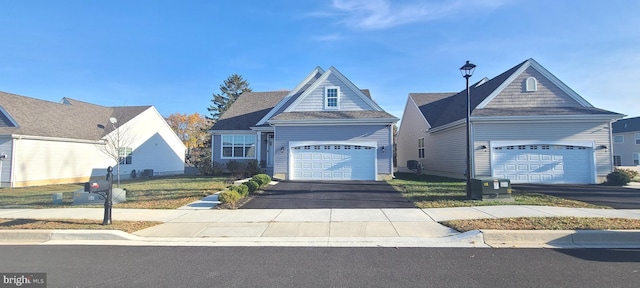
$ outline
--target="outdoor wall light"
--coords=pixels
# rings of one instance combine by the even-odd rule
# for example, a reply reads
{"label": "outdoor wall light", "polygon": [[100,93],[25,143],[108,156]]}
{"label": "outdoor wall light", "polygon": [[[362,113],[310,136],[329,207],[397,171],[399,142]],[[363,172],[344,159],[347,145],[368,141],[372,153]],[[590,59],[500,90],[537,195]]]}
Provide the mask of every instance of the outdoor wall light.
{"label": "outdoor wall light", "polygon": [[482,145],[478,146],[477,150],[481,150],[485,151],[487,150],[487,146],[485,145]]}
{"label": "outdoor wall light", "polygon": [[382,146],[381,149],[382,153],[386,152],[385,151],[385,146]]}
{"label": "outdoor wall light", "polygon": [[606,149],[609,148],[605,145],[601,145],[597,147],[596,146],[596,150],[605,150],[605,152],[609,151]]}
{"label": "outdoor wall light", "polygon": [[280,150],[282,154],[283,153],[284,153],[285,148],[283,147],[282,146]]}

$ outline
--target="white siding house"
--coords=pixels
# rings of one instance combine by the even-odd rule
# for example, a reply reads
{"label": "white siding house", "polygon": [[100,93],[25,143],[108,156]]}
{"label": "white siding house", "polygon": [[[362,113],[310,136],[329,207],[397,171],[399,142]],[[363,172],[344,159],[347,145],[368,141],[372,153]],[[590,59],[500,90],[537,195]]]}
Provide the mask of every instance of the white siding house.
{"label": "white siding house", "polygon": [[[611,122],[623,115],[594,107],[534,60],[528,59],[491,80],[485,78],[470,86],[471,113],[470,118],[470,131],[471,177],[489,176],[510,179],[512,183],[599,183],[612,171],[611,136]],[[398,171],[409,172],[407,161],[416,160],[424,167],[421,173],[463,178],[466,168],[466,90],[456,93],[411,93],[408,98],[398,136]],[[424,142],[424,148],[417,146]]]}
{"label": "white siding house", "polygon": [[[171,174],[184,174],[185,146],[153,106],[135,107],[105,107],[66,98],[59,103],[50,102],[8,93],[0,92],[0,186],[5,187],[18,187],[53,184],[86,182],[92,177],[105,177],[107,166],[114,166],[114,172],[119,171],[121,178],[127,178],[142,171],[153,171],[154,175]],[[126,140],[119,142],[122,149],[121,162],[102,152],[113,139]],[[111,118],[115,119],[117,123],[110,123]]]}

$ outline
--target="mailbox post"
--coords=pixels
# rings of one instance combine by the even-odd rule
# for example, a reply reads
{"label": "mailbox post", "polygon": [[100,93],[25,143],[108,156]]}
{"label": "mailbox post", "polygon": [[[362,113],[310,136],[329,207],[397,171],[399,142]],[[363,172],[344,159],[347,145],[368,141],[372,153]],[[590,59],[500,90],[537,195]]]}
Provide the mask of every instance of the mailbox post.
{"label": "mailbox post", "polygon": [[106,181],[99,180],[99,181],[85,183],[85,187],[84,188],[85,192],[94,193],[100,195],[101,199],[105,199],[104,206],[104,214],[103,221],[102,225],[108,225],[112,223],[112,211],[113,197],[112,199],[113,191],[113,174],[112,176],[113,169],[110,165],[107,169]]}
{"label": "mailbox post", "polygon": [[112,222],[112,191],[113,177],[112,173],[114,168],[110,165],[107,169],[107,173],[106,180],[109,181],[109,187],[107,191],[106,192],[107,194],[105,198],[104,210],[104,214],[103,221],[102,225],[110,225]]}

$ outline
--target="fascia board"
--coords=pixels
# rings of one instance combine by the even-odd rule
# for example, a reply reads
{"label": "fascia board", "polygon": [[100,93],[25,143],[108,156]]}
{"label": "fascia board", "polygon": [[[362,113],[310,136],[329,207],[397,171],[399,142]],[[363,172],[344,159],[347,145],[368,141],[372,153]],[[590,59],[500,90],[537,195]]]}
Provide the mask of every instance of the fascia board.
{"label": "fascia board", "polygon": [[267,127],[262,126],[264,127],[251,127],[249,128],[253,131],[270,132],[274,131],[274,128],[270,126],[265,126]]}
{"label": "fascia board", "polygon": [[621,115],[610,115],[603,114],[599,115],[555,115],[533,116],[494,116],[472,117],[473,123],[490,122],[505,122],[526,121],[547,122],[551,122],[568,120],[587,121],[591,121],[596,120],[601,121],[605,120],[610,121],[614,119],[618,119]]}
{"label": "fascia board", "polygon": [[[441,126],[430,129],[429,129],[425,132],[431,133],[435,133],[447,130],[461,125],[465,125],[466,123],[466,119],[461,119],[456,121],[455,121]],[[471,119],[470,117],[470,121],[471,123]]]}
{"label": "fascia board", "polygon": [[21,139],[36,140],[46,141],[61,142],[82,143],[97,144],[105,144],[104,140],[93,140],[77,139],[57,137],[36,136],[32,135],[27,135],[13,134],[11,135],[12,139],[23,140]]}
{"label": "fascia board", "polygon": [[314,83],[307,88],[301,95],[297,97],[297,99],[287,107],[285,108],[284,112],[291,112],[292,108],[295,107],[302,101],[312,92],[309,91],[312,91],[318,88],[321,82],[325,81],[332,73],[332,72],[331,68],[329,70],[322,74],[320,78],[316,79]]}
{"label": "fascia board", "polygon": [[13,127],[9,127],[12,128],[17,128],[21,127],[19,125],[11,115],[1,106],[0,107],[0,113],[4,114],[8,120],[12,123]]}
{"label": "fascia board", "polygon": [[486,98],[477,106],[476,105],[475,109],[480,109],[485,108],[486,104],[487,105],[496,97],[509,85],[521,74],[531,65],[531,60],[533,59],[530,59],[526,62],[518,69],[512,74],[502,83]]}
{"label": "fascia board", "polygon": [[321,67],[317,66],[312,72],[308,74],[303,81],[302,81],[275,106],[259,121],[256,124],[257,126],[265,124],[267,120],[273,116],[275,112],[279,110],[290,98],[299,92],[299,90],[303,88],[317,73],[324,74],[325,72]]}
{"label": "fascia board", "polygon": [[217,131],[212,131],[212,135],[216,135],[231,134],[254,134],[255,132],[251,130],[215,130]]}

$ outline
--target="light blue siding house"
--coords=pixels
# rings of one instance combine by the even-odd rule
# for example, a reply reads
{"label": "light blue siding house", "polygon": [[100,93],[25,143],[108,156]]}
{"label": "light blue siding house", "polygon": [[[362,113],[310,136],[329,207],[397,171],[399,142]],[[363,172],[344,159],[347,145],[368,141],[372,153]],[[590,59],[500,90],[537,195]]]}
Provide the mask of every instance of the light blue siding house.
{"label": "light blue siding house", "polygon": [[327,70],[317,67],[291,91],[257,92],[249,92],[241,95],[212,128],[212,161],[222,164],[232,160],[242,162],[256,160],[275,178],[286,180],[383,180],[393,177],[393,126],[398,119],[386,112],[370,98],[369,91],[359,89],[333,66]]}

